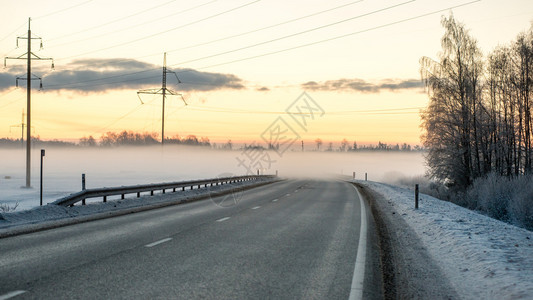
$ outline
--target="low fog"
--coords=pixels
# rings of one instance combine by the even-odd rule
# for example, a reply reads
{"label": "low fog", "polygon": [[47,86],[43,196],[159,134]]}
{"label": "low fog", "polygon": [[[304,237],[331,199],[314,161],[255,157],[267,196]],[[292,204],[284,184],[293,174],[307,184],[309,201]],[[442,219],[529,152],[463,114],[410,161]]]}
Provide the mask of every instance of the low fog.
{"label": "low fog", "polygon": [[[247,153],[242,150],[228,151],[169,145],[171,146],[100,148],[47,148],[44,160],[44,203],[51,202],[59,198],[81,190],[81,173],[86,174],[86,187],[91,188],[166,182],[234,175],[245,175],[249,168],[255,173],[262,167],[261,174],[274,174],[278,172],[280,177],[323,178],[341,174],[352,176],[352,172],[356,172],[356,179],[363,179],[366,172],[369,180],[391,182],[391,177],[414,176],[422,175],[425,171],[422,152],[285,152],[281,156],[273,151],[265,151],[259,158],[255,158],[256,152]],[[25,149],[0,149],[0,203],[12,204],[19,202],[19,209],[25,209],[39,204],[40,149],[35,149],[32,153],[32,189],[21,188],[25,183]]]}

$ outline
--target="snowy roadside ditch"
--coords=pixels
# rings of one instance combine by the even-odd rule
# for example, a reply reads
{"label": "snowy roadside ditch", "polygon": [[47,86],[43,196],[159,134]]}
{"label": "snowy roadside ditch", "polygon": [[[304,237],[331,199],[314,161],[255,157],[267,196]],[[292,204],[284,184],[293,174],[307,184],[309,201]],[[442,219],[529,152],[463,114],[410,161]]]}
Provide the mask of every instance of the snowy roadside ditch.
{"label": "snowy roadside ditch", "polygon": [[402,217],[418,236],[431,256],[444,273],[460,297],[467,299],[533,299],[533,232],[488,217],[449,202],[443,201],[421,193],[418,211],[414,209],[414,191],[381,183],[365,181],[355,181],[363,186],[383,195],[395,212]]}
{"label": "snowy roadside ditch", "polygon": [[87,205],[77,205],[70,207],[66,207],[53,204],[49,204],[31,209],[4,213],[0,213],[0,238],[13,235],[53,228],[78,223],[136,212],[193,201],[203,199],[209,199],[212,197],[213,205],[220,205],[213,199],[218,196],[232,194],[247,189],[274,182],[280,180],[273,178],[260,178],[253,181],[240,182],[197,189],[181,191],[177,191],[173,193],[159,193],[152,196],[146,195],[138,198],[133,195],[124,199],[108,199],[106,203],[95,199],[87,200]]}

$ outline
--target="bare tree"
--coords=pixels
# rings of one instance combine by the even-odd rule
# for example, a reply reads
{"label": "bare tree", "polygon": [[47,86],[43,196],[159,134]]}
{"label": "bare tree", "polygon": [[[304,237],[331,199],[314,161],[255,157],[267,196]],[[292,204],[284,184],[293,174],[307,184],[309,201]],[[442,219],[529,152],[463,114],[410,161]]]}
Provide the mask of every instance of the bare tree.
{"label": "bare tree", "polygon": [[471,184],[474,177],[480,175],[481,164],[479,132],[475,129],[479,119],[479,112],[483,110],[481,99],[482,88],[480,79],[483,69],[481,54],[476,41],[468,32],[462,24],[456,22],[453,16],[443,17],[441,22],[445,32],[441,40],[442,50],[437,61],[425,57],[421,58],[421,74],[428,90],[430,102],[427,108],[422,114],[422,126],[425,130],[423,137],[424,146],[428,148],[427,161],[430,168],[429,175],[436,179],[445,180],[460,188],[464,188]]}

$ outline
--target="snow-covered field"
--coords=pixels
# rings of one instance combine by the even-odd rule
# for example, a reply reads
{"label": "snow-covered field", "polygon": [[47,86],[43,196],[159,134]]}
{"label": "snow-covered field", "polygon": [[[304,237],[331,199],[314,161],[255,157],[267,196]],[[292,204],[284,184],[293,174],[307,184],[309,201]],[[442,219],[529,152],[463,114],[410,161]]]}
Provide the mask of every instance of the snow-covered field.
{"label": "snow-covered field", "polygon": [[[277,179],[265,178],[261,178],[253,181],[241,182],[215,186],[209,186],[191,190],[187,188],[184,192],[180,189],[173,193],[169,192],[163,194],[159,190],[152,196],[145,195],[138,198],[133,194],[123,200],[119,197],[116,199],[109,198],[107,202],[103,203],[100,198],[96,201],[88,202],[87,205],[76,205],[72,207],[65,207],[51,204],[35,207],[30,209],[0,214],[0,237],[12,235],[24,232],[30,232],[47,228],[52,228],[69,224],[73,224],[85,221],[98,219],[104,217],[108,217],[171,205],[178,204],[197,199],[209,199],[213,200],[213,205],[224,207],[238,204],[244,192],[243,188],[254,186],[274,181]],[[218,195],[216,203],[213,199]]]}
{"label": "snow-covered field", "polygon": [[422,194],[420,199],[418,211],[414,209],[414,192],[410,190],[376,182],[357,181],[361,184],[383,195],[392,207],[408,224],[417,234],[430,254],[446,275],[457,292],[466,299],[533,299],[533,232],[504,223],[459,206]]}
{"label": "snow-covered field", "polygon": [[[241,150],[227,151],[213,150],[195,147],[168,146],[103,148],[92,149],[82,148],[47,148],[44,160],[44,175],[43,204],[51,203],[57,199],[81,190],[81,174],[86,173],[86,188],[108,187],[199,179],[214,178],[220,175],[226,176],[230,174],[245,175],[251,162],[249,156],[255,153],[245,153]],[[252,165],[254,172],[261,165],[264,169],[264,174],[274,174],[278,169],[280,176],[322,177],[326,174],[335,174],[342,173],[350,175],[355,171],[358,178],[364,178],[364,173],[368,173],[369,179],[380,180],[387,174],[407,171],[402,174],[409,176],[424,174],[423,156],[418,152],[403,153],[389,152],[359,152],[355,153],[309,152],[286,152],[281,156],[271,151]],[[14,206],[18,203],[17,211],[29,209],[39,205],[40,148],[32,152],[32,189],[21,188],[25,183],[25,151],[21,149],[0,149],[0,205]],[[240,164],[238,158],[245,163]]]}

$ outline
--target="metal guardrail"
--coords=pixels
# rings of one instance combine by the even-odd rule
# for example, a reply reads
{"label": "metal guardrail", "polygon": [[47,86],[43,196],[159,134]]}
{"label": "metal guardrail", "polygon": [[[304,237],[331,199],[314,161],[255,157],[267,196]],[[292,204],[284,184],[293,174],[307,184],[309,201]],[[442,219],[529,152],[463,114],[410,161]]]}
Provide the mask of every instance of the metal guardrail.
{"label": "metal guardrail", "polygon": [[168,189],[175,193],[180,187],[184,192],[187,188],[194,189],[194,188],[199,189],[203,186],[204,188],[215,185],[216,186],[225,184],[255,180],[261,178],[275,178],[275,175],[248,175],[246,176],[229,177],[199,180],[164,183],[114,187],[109,187],[90,189],[86,189],[81,191],[59,199],[51,203],[52,204],[64,206],[72,206],[78,202],[82,201],[82,205],[85,205],[85,199],[92,198],[103,197],[103,202],[106,202],[108,196],[115,196],[120,195],[123,200],[126,194],[132,194],[136,193],[139,198],[143,192],[150,192],[150,195],[154,195],[154,191],[161,191],[164,195]]}

